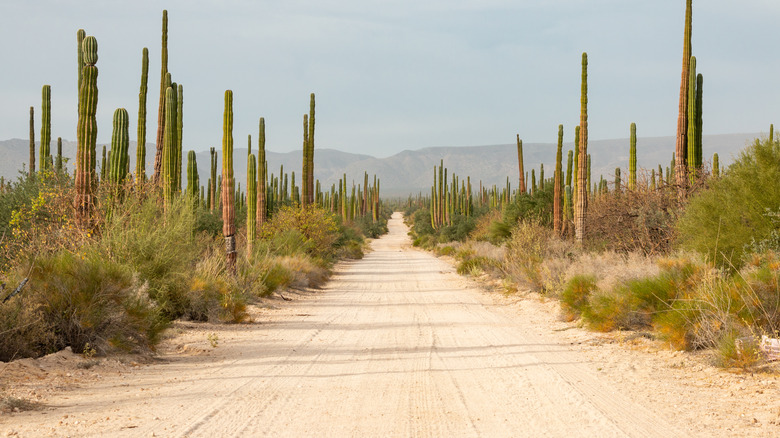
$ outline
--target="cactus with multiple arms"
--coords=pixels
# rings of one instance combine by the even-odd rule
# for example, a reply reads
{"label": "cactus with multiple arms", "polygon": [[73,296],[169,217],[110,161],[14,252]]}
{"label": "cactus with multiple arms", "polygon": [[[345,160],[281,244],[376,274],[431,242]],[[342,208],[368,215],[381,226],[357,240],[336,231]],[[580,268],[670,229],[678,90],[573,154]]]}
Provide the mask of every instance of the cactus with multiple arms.
{"label": "cactus with multiple arms", "polygon": [[553,223],[553,228],[555,232],[561,235],[563,231],[563,185],[562,162],[563,130],[563,125],[559,125],[558,130],[558,139],[556,157],[556,162],[554,176],[554,196]]}

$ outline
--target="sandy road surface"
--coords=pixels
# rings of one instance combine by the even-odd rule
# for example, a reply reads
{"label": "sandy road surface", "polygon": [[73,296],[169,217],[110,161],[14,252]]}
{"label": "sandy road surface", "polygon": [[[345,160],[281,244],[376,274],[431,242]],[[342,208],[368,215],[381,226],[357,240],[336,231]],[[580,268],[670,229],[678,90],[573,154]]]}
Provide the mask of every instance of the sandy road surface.
{"label": "sandy road surface", "polygon": [[447,263],[409,247],[405,227],[397,213],[390,222],[390,234],[373,242],[374,250],[362,260],[341,265],[325,290],[291,303],[285,312],[274,314],[267,323],[242,326],[208,355],[184,355],[57,395],[49,402],[50,410],[15,414],[0,420],[0,429],[24,436],[177,436],[206,437],[247,436],[444,436],[563,436],[567,437],[652,436],[685,436],[684,430],[676,429],[595,372],[586,355],[559,341],[551,340],[529,321],[513,317],[487,301],[480,292],[463,288],[464,282]]}

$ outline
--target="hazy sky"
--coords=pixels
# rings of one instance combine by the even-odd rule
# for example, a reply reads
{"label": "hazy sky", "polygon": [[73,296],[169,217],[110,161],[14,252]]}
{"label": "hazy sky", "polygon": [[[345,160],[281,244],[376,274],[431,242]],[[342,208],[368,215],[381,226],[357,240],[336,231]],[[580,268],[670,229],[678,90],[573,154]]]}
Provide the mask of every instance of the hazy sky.
{"label": "hazy sky", "polygon": [[[36,139],[40,136],[41,85],[52,85],[52,136],[74,140],[77,115],[76,31],[81,27],[99,43],[99,142],[110,142],[112,113],[121,106],[131,112],[131,139],[135,141],[142,48],[149,47],[150,57],[147,141],[154,142],[160,77],[160,33],[162,8],[169,12],[169,68],[175,81],[184,86],[184,148],[198,151],[221,146],[224,90],[234,90],[235,147],[245,147],[248,133],[256,144],[258,117],[266,117],[268,149],[279,152],[301,148],[303,114],[308,112],[309,92],[317,95],[316,146],[385,157],[410,148],[512,143],[517,133],[527,142],[556,142],[558,124],[565,124],[565,141],[570,141],[579,118],[581,52],[589,52],[590,139],[627,138],[630,122],[636,122],[639,137],[675,135],[682,52],[684,0],[335,0],[304,1],[214,0],[131,1],[99,0],[0,0],[1,73],[0,138],[28,138],[29,106],[36,107]],[[780,59],[777,55],[780,0],[694,0],[693,50],[704,78],[704,134],[768,131],[769,124],[780,121]]]}

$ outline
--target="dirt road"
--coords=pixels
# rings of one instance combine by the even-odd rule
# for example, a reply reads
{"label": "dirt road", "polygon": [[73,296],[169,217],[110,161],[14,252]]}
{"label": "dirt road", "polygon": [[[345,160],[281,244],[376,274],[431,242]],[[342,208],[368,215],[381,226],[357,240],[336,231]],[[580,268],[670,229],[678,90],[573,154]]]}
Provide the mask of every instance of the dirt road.
{"label": "dirt road", "polygon": [[174,436],[209,437],[243,436],[360,437],[559,436],[563,437],[656,436],[686,436],[685,431],[666,422],[669,417],[655,414],[602,375],[586,355],[544,332],[533,322],[514,316],[485,298],[484,293],[468,288],[450,265],[426,253],[409,248],[405,227],[397,213],[389,223],[390,234],[373,242],[373,250],[363,260],[342,264],[324,290],[291,301],[283,311],[270,312],[267,322],[236,327],[210,338],[217,346],[205,354],[180,354],[162,363],[103,378],[81,388],[63,392],[49,401],[50,409],[10,415],[0,421],[0,429],[23,436]]}

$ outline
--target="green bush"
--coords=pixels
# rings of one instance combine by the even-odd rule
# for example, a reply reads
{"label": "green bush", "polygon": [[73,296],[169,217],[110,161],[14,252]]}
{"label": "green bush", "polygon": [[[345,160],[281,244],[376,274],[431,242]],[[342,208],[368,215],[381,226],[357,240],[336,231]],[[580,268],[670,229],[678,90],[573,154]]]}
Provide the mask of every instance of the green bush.
{"label": "green bush", "polygon": [[705,254],[717,265],[737,269],[743,265],[752,242],[768,239],[780,230],[780,222],[772,219],[780,204],[780,191],[777,186],[780,179],[780,144],[766,140],[758,140],[745,150],[720,178],[711,181],[710,187],[692,197],[678,223],[678,240],[681,247]]}
{"label": "green bush", "polygon": [[194,209],[186,199],[180,198],[173,202],[167,211],[163,212],[156,198],[146,198],[139,196],[127,199],[121,208],[116,208],[104,227],[101,238],[96,243],[105,256],[127,266],[137,273],[141,282],[146,284],[149,296],[158,303],[164,315],[172,319],[183,315],[189,306],[188,293],[189,282],[197,259],[202,254],[193,232],[195,221]]}
{"label": "green bush", "polygon": [[[118,349],[124,351],[144,350],[153,347],[166,324],[155,305],[145,295],[140,293],[132,272],[125,266],[103,257],[97,252],[88,250],[80,254],[62,251],[52,256],[37,257],[33,260],[28,283],[17,303],[12,301],[3,305],[2,313],[7,315],[7,310],[23,306],[39,318],[39,329],[43,328],[51,334],[27,346],[33,351],[26,351],[27,355],[38,356],[70,346],[79,354],[87,345],[101,353]],[[0,355],[7,357],[12,352],[2,351]],[[17,324],[26,320],[21,317]],[[20,334],[25,335],[23,329]]]}
{"label": "green bush", "polygon": [[588,306],[590,296],[593,291],[597,289],[595,277],[590,275],[576,275],[569,279],[561,293],[560,297],[561,301],[561,306],[564,317],[567,321],[571,321],[579,317],[584,309]]}

